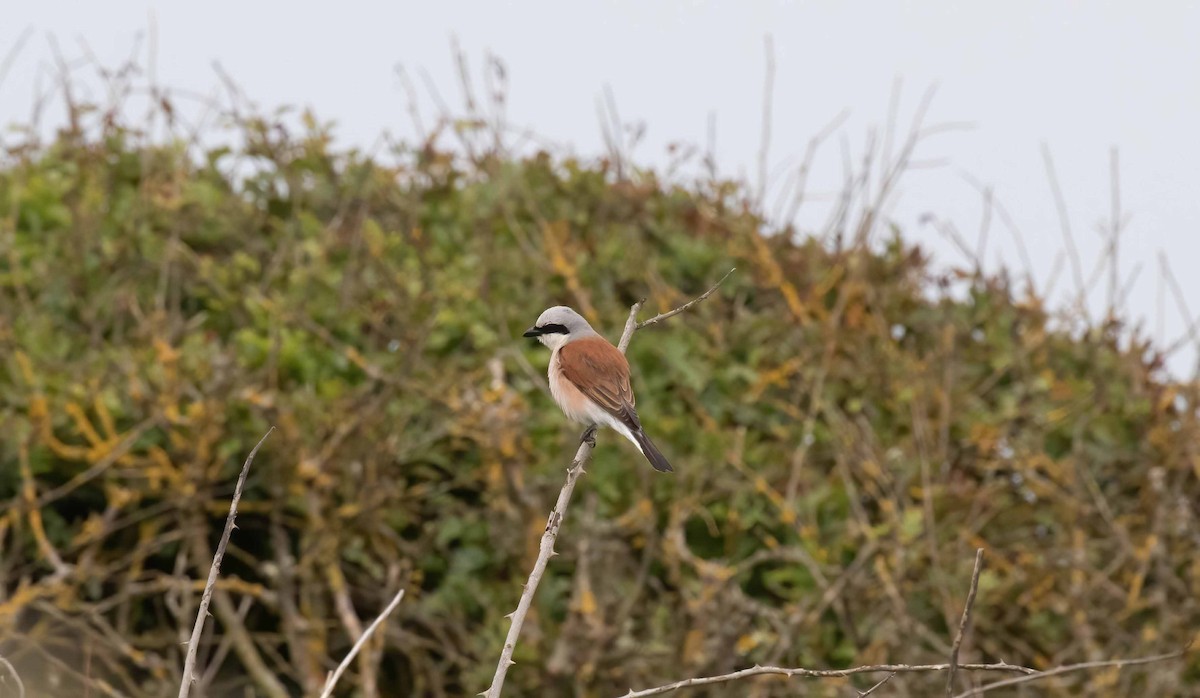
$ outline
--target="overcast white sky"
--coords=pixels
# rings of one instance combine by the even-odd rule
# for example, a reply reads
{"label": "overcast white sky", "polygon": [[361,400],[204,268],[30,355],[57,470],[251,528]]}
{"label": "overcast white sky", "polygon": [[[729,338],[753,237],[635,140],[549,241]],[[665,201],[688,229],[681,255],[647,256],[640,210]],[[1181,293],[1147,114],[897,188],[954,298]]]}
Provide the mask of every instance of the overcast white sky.
{"label": "overcast white sky", "polygon": [[[426,70],[448,101],[459,104],[449,38],[454,34],[478,71],[486,51],[497,55],[509,68],[509,119],[586,156],[603,151],[595,101],[609,85],[623,121],[645,123],[646,137],[634,156],[643,163],[664,163],[667,142],[706,143],[709,114],[717,120],[717,160],[722,172],[756,179],[762,117],[765,35],[772,34],[776,59],[771,158],[772,166],[800,156],[809,139],[845,108],[851,111],[842,131],[854,153],[861,153],[868,127],[884,123],[894,83],[902,77],[901,124],[906,122],[925,88],[938,84],[931,122],[972,122],[972,130],[942,135],[922,155],[949,161],[944,167],[914,173],[905,183],[894,213],[911,237],[928,245],[945,264],[963,259],[929,227],[915,223],[926,212],[956,223],[973,246],[982,208],[981,197],[960,176],[965,171],[992,188],[1024,234],[1037,278],[1044,281],[1064,244],[1040,149],[1044,142],[1052,153],[1086,275],[1103,253],[1104,241],[1095,227],[1109,216],[1109,149],[1120,148],[1122,210],[1131,215],[1121,254],[1122,279],[1142,265],[1126,307],[1154,333],[1161,323],[1168,344],[1187,329],[1169,290],[1161,315],[1159,252],[1167,254],[1194,315],[1200,307],[1200,83],[1200,3],[1181,0],[1146,3],[1046,0],[993,3],[933,2],[342,2],[63,2],[6,3],[0,28],[0,61],[28,28],[35,32],[0,86],[0,124],[27,119],[37,71],[51,62],[47,35],[55,34],[67,55],[77,55],[83,39],[101,60],[116,65],[155,15],[158,36],[157,69],[161,84],[207,92],[218,83],[212,65],[217,60],[259,105],[311,105],[321,118],[337,120],[342,140],[369,148],[380,132],[413,133],[393,66]],[[839,134],[816,162],[814,188],[832,189],[843,175]],[[986,260],[1021,268],[1009,235],[993,224]],[[1194,351],[1173,360],[1175,373],[1191,376]],[[1071,291],[1071,272],[1065,268],[1057,289]],[[1104,285],[1094,293],[1094,308],[1104,307]]]}

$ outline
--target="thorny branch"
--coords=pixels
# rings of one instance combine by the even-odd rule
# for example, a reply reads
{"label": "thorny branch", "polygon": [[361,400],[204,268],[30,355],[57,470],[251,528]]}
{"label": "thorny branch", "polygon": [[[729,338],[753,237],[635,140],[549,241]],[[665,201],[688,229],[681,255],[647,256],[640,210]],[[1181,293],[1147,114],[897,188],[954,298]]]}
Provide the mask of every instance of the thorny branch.
{"label": "thorny branch", "polygon": [[235,523],[237,507],[241,497],[244,483],[250,467],[259,449],[274,430],[273,425],[251,451],[244,464],[236,484],[225,526],[213,559],[206,584],[204,588],[186,654],[179,694],[179,698],[187,698],[194,680],[194,669],[199,643],[208,614],[208,609],[219,573],[221,564]]}
{"label": "thorny branch", "polygon": [[[854,675],[886,672],[893,673],[911,673],[948,671],[950,664],[917,665],[897,664],[879,664],[862,666],[838,670],[819,670],[770,666],[758,666],[718,676],[690,678],[662,686],[636,691],[631,691],[620,698],[639,698],[667,693],[682,688],[723,683],[761,675],[781,675],[789,677],[826,678],[842,678]],[[1033,669],[1001,662],[990,664],[966,664],[959,667],[965,670],[1014,672],[1030,675],[1040,673]]]}
{"label": "thorny branch", "polygon": [[[487,690],[479,694],[488,698],[500,698],[508,668],[514,664],[512,657],[530,606],[550,558],[555,555],[554,544],[563,521],[577,480],[590,460],[594,445],[594,428],[589,428],[582,436],[580,445],[567,472],[567,477],[555,505],[550,514],[540,545],[537,559],[525,585],[516,610],[509,615],[511,622],[491,685]],[[633,303],[617,347],[624,354],[635,331],[645,326],[659,322],[682,312],[710,296],[735,269],[731,269],[726,275],[705,293],[680,307],[639,324],[636,317],[644,302]]]}
{"label": "thorny branch", "polygon": [[[619,698],[642,698],[671,692],[682,688],[723,683],[760,675],[781,675],[789,677],[838,678],[861,674],[889,672],[893,674],[949,671],[951,664],[916,665],[898,664],[882,664],[862,666],[840,670],[817,670],[771,666],[758,666],[724,675],[687,679],[666,685],[639,691],[630,691]],[[1036,681],[1058,675],[1095,668],[1118,667],[1148,664],[1178,658],[1187,653],[1188,647],[1176,652],[1141,658],[1088,662],[1063,666],[1043,671],[1005,663],[957,665],[959,669],[971,671],[997,671],[1016,672],[1022,675],[984,685],[959,694],[953,698],[969,698],[997,688]],[[877,684],[867,692],[873,691],[881,684]]]}

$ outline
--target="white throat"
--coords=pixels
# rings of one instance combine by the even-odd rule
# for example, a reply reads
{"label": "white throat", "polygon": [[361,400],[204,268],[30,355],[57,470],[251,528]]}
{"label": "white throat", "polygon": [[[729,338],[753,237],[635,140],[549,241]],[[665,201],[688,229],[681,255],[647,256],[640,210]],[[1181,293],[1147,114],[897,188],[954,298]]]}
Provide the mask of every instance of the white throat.
{"label": "white throat", "polygon": [[541,335],[537,338],[542,344],[554,351],[556,351],[569,342],[570,336],[565,334],[557,333]]}

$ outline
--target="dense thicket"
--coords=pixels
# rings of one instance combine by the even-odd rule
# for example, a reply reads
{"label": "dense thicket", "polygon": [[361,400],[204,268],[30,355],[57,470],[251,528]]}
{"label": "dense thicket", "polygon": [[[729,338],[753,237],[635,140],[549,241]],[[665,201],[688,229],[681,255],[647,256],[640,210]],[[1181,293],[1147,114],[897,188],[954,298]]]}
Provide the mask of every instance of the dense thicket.
{"label": "dense thicket", "polygon": [[[637,334],[630,352],[643,420],[678,472],[655,475],[627,444],[604,433],[540,590],[507,684],[513,695],[602,695],[762,663],[836,668],[866,662],[944,662],[960,614],[976,546],[987,550],[966,660],[1001,660],[1034,666],[1177,650],[1200,628],[1200,440],[1195,387],[1166,380],[1150,346],[1119,341],[1119,322],[1069,334],[1055,329],[1047,308],[998,277],[943,278],[901,237],[859,244],[868,217],[845,217],[824,241],[767,227],[728,182],[671,186],[644,172],[618,177],[612,166],[550,155],[458,157],[431,145],[378,159],[342,149],[315,123],[298,135],[261,119],[236,126],[233,150],[150,144],[117,121],[6,154],[0,177],[0,648],[37,695],[167,695],[173,692],[202,585],[242,459],[271,424],[277,428],[254,463],[200,655],[207,696],[310,692],[399,585],[410,591],[378,643],[341,686],[362,687],[361,667],[378,664],[381,695],[462,696],[484,689],[577,437],[545,392],[546,352],[519,335],[547,304],[570,303],[615,339],[631,302],[647,296],[649,312],[675,307],[738,266],[719,293],[687,314]],[[1041,684],[1039,695],[1184,695],[1200,673],[1197,660],[1071,675]],[[689,695],[794,695],[796,681],[762,679]],[[933,695],[944,676],[896,676],[888,695]],[[806,684],[812,695],[847,695],[844,681]]]}

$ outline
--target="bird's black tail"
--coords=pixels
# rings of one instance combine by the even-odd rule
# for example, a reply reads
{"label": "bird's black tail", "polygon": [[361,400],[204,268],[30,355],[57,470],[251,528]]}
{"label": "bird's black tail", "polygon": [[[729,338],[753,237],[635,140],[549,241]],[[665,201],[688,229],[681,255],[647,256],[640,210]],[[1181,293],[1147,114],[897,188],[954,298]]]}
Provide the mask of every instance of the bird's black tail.
{"label": "bird's black tail", "polygon": [[673,468],[664,456],[645,434],[643,430],[639,429],[633,432],[636,442],[651,465],[656,471],[663,472],[673,472]]}

